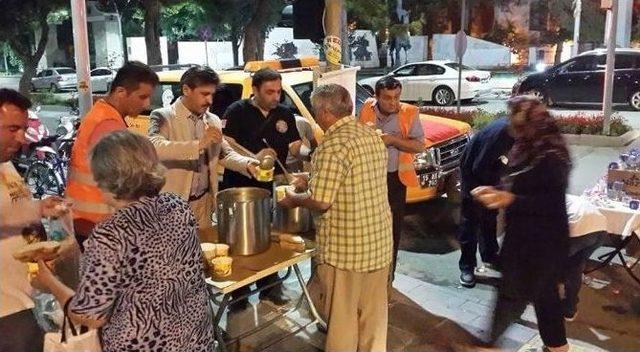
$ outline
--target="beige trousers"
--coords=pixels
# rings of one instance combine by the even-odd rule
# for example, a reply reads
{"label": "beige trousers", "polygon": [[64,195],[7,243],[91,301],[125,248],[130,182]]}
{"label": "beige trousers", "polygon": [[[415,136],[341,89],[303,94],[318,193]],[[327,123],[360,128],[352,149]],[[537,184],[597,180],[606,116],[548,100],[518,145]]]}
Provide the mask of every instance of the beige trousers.
{"label": "beige trousers", "polygon": [[211,221],[214,208],[214,195],[210,192],[208,192],[198,199],[188,202],[193,212],[198,223],[199,229],[205,229],[213,227],[212,220]]}
{"label": "beige trousers", "polygon": [[325,352],[345,352],[364,351],[381,352],[386,351],[388,315],[388,295],[387,288],[389,268],[363,273],[341,270],[326,264],[319,264],[316,269],[309,283],[309,288],[312,299],[321,316],[328,323],[328,330],[325,345]]}

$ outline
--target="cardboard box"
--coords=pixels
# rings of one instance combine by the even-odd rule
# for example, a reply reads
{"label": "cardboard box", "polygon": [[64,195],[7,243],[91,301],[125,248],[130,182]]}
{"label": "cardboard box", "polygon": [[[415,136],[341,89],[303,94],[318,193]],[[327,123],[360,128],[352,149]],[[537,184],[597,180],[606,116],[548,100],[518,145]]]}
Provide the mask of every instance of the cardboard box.
{"label": "cardboard box", "polygon": [[608,169],[607,184],[610,185],[617,181],[622,181],[624,184],[624,192],[633,197],[636,198],[640,197],[640,171],[628,170],[622,170]]}

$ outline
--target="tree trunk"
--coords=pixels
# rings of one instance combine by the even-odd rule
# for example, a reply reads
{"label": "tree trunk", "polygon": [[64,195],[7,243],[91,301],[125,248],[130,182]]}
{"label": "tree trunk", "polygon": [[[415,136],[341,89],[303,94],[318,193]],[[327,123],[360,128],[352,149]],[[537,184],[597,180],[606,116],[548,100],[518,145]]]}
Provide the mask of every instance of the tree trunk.
{"label": "tree trunk", "polygon": [[159,27],[160,9],[160,5],[159,0],[144,0],[143,3],[145,9],[144,18],[144,24],[145,40],[147,56],[147,65],[162,65],[162,58],[160,48],[160,31]]}
{"label": "tree trunk", "polygon": [[243,59],[244,63],[252,61],[258,60],[258,53],[257,49],[260,35],[258,28],[250,23],[250,24],[245,27],[245,32],[243,42]]}
{"label": "tree trunk", "polygon": [[31,88],[31,79],[35,76],[38,64],[44,53],[46,45],[48,41],[49,30],[49,26],[46,20],[48,12],[45,12],[45,15],[39,19],[40,32],[41,34],[37,44],[35,53],[31,54],[31,50],[30,41],[27,43],[23,42],[24,37],[14,37],[9,39],[9,45],[22,62],[24,67],[24,72],[19,83],[19,91],[26,96],[30,96]]}
{"label": "tree trunk", "polygon": [[563,40],[559,39],[556,43],[556,47],[554,61],[554,65],[561,63],[561,59],[563,48]]}
{"label": "tree trunk", "polygon": [[250,20],[245,27],[245,31],[243,45],[243,59],[245,64],[249,61],[262,60],[264,56],[264,46],[265,38],[264,40],[266,26],[265,19],[263,14],[267,13],[269,4],[268,0],[257,0],[257,4]]}
{"label": "tree trunk", "polygon": [[231,43],[232,47],[233,59],[234,66],[239,66],[239,48],[241,36],[241,32],[240,34],[239,31],[238,27],[232,24],[230,30]]}
{"label": "tree trunk", "polygon": [[239,43],[238,38],[234,35],[232,35],[231,40],[233,59],[233,65],[235,66],[239,66]]}

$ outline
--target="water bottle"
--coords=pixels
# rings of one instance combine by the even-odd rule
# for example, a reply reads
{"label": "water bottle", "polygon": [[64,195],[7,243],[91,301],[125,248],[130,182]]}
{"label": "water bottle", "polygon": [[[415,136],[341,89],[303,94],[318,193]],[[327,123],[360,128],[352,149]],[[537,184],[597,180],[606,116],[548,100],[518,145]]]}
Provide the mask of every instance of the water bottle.
{"label": "water bottle", "polygon": [[48,240],[55,241],[61,241],[66,238],[69,234],[61,218],[49,218],[49,227],[47,235]]}

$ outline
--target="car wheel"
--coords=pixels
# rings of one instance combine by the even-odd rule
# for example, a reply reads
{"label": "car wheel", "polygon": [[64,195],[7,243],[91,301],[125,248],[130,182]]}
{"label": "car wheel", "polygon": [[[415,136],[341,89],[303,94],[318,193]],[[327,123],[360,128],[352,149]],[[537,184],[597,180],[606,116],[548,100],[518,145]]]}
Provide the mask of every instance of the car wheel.
{"label": "car wheel", "polygon": [[50,89],[51,92],[56,93],[59,91],[58,87],[53,83],[52,82]]}
{"label": "car wheel", "polygon": [[629,103],[632,108],[637,111],[640,111],[640,90],[636,90],[630,97],[629,99]]}
{"label": "car wheel", "polygon": [[447,106],[452,104],[455,99],[453,91],[450,88],[446,87],[437,87],[433,94],[432,100],[436,105],[441,106]]}

